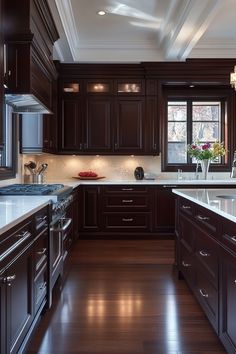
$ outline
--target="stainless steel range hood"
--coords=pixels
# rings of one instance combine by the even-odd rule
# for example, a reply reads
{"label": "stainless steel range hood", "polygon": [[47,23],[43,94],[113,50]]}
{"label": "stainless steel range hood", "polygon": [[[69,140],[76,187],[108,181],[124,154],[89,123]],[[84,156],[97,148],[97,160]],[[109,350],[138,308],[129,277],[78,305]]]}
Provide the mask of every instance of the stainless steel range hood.
{"label": "stainless steel range hood", "polygon": [[45,105],[44,105],[33,95],[29,94],[5,94],[5,103],[9,105],[13,108],[13,112],[16,113],[25,113],[23,114],[30,113],[53,114],[52,113]]}

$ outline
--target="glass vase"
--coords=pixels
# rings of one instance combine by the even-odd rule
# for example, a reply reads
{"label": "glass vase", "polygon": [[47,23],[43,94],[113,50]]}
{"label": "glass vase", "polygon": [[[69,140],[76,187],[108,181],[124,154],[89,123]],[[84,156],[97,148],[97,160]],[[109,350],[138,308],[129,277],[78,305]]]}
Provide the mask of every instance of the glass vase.
{"label": "glass vase", "polygon": [[202,178],[205,180],[207,180],[208,176],[208,174],[210,163],[210,159],[204,159],[200,161],[201,163],[202,174]]}

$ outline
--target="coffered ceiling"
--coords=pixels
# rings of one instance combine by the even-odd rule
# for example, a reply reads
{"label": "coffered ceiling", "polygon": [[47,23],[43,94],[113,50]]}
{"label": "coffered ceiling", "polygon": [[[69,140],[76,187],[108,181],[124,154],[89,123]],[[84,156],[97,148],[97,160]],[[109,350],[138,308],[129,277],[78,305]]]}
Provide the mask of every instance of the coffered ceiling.
{"label": "coffered ceiling", "polygon": [[[54,58],[64,62],[100,62],[115,63],[124,62],[159,61],[174,60],[181,61],[187,58],[236,58],[236,27],[235,22],[236,0],[48,0],[56,24],[61,38],[55,44]],[[100,10],[106,11],[106,15],[100,16],[96,13]]]}

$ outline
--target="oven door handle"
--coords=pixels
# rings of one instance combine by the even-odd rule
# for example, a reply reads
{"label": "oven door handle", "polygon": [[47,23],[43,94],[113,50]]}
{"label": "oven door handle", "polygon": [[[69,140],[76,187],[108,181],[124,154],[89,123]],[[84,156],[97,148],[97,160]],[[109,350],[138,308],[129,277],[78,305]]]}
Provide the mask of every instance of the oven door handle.
{"label": "oven door handle", "polygon": [[70,218],[62,218],[59,220],[63,222],[63,226],[60,228],[55,228],[57,229],[52,228],[52,231],[55,232],[65,232],[68,228],[70,225],[72,221],[72,219]]}

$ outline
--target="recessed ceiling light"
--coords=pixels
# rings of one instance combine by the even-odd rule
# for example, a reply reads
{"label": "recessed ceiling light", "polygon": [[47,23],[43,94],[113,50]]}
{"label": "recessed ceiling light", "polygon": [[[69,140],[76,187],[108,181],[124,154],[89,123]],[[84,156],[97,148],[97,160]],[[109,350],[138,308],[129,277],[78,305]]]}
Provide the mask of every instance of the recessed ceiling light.
{"label": "recessed ceiling light", "polygon": [[107,15],[106,14],[106,12],[104,10],[100,10],[96,13],[101,16]]}

